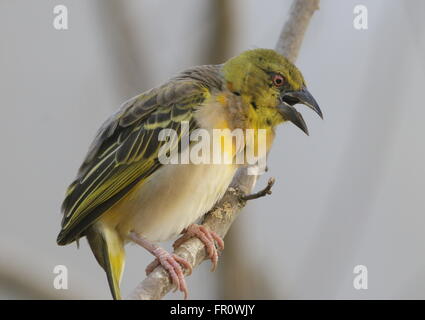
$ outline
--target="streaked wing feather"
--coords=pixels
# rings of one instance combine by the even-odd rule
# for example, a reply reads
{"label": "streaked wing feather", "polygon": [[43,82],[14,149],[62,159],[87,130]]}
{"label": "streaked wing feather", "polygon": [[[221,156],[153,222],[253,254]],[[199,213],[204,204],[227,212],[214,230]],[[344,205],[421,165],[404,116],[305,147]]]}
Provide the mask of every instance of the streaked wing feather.
{"label": "streaked wing feather", "polygon": [[59,244],[64,244],[74,241],[84,234],[85,229],[89,226],[104,212],[119,200],[137,184],[148,177],[162,165],[158,160],[158,150],[164,142],[159,141],[158,136],[161,129],[166,128],[174,128],[181,138],[180,121],[188,121],[190,125],[190,131],[197,127],[192,115],[194,108],[202,104],[209,94],[208,87],[198,81],[189,80],[183,77],[170,82],[158,88],[136,97],[124,103],[120,110],[105,122],[100,129],[94,140],[74,182],[69,186],[62,208],[64,215],[62,222],[62,229],[57,240]]}

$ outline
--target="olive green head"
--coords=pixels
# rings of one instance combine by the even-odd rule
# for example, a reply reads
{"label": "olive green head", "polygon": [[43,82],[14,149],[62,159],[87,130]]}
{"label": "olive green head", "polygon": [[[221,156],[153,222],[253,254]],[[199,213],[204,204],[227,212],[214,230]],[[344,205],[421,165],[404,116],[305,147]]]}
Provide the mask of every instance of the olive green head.
{"label": "olive green head", "polygon": [[246,51],[239,55],[229,60],[224,64],[223,69],[224,77],[228,88],[234,93],[241,96],[248,103],[250,103],[259,116],[263,118],[273,125],[277,124],[283,121],[290,121],[299,127],[308,134],[307,128],[301,114],[297,112],[293,105],[300,103],[304,104],[310,107],[322,117],[321,111],[317,103],[307,90],[303,76],[296,66],[285,57],[273,50],[267,49],[255,49]]}

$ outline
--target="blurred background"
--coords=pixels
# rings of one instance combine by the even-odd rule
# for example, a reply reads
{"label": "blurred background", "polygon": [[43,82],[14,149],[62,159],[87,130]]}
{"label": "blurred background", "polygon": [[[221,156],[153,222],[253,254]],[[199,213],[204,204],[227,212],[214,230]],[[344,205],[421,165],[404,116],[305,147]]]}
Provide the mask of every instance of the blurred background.
{"label": "blurred background", "polygon": [[[291,124],[280,127],[269,161],[269,170],[257,185],[257,189],[265,185],[269,176],[277,179],[272,195],[249,203],[228,234],[225,252],[215,273],[209,273],[210,264],[206,261],[188,280],[191,299],[300,299],[425,299],[425,293],[425,153],[424,130],[425,104],[422,96],[425,80],[425,1],[373,0],[353,1],[323,0],[309,27],[297,63],[324,113],[324,122],[306,108],[299,106],[310,129],[310,138]],[[111,299],[105,275],[97,264],[85,240],[81,241],[80,250],[74,245],[57,247],[55,240],[60,228],[60,206],[66,188],[73,178],[100,124],[125,100],[163,82],[188,66],[222,62],[244,50],[261,47],[273,48],[287,16],[291,1],[271,0],[183,0],[179,1],[47,0],[40,1],[0,0],[0,103],[2,124],[0,128],[1,159],[0,244],[0,299]],[[128,245],[128,257],[122,285],[123,296],[127,296],[144,277],[144,268],[153,259],[145,250]],[[59,4],[67,5],[69,29],[61,32],[53,28],[53,7]],[[356,290],[353,286],[353,267],[364,264],[368,269],[368,290]],[[368,8],[368,30],[355,30],[353,9],[359,3]],[[53,286],[55,265],[65,265],[68,269],[68,290],[56,290]],[[182,294],[169,294],[167,298],[182,299]]]}

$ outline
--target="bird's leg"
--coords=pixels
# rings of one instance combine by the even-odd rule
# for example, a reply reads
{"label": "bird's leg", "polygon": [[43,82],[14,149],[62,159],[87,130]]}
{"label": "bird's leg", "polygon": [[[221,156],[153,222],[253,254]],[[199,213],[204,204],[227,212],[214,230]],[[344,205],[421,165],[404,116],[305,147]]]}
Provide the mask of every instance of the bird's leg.
{"label": "bird's leg", "polygon": [[175,285],[178,290],[184,293],[185,300],[187,299],[188,291],[183,271],[182,266],[189,270],[189,275],[192,271],[192,266],[185,260],[177,255],[168,253],[167,251],[155,244],[151,242],[147,239],[141,236],[136,234],[135,232],[130,232],[129,237],[132,241],[141,246],[147,250],[156,257],[155,261],[148,265],[146,269],[146,273],[148,274],[153,271],[156,267],[160,265],[168,272],[170,276],[172,281]]}
{"label": "bird's leg", "polygon": [[182,236],[178,239],[177,239],[173,245],[174,250],[178,247],[184,242],[192,237],[196,237],[205,245],[208,257],[212,260],[212,266],[211,271],[214,271],[217,265],[218,259],[218,252],[214,242],[216,242],[220,250],[224,250],[224,243],[221,237],[215,232],[208,229],[204,226],[195,224],[192,224],[184,230]]}

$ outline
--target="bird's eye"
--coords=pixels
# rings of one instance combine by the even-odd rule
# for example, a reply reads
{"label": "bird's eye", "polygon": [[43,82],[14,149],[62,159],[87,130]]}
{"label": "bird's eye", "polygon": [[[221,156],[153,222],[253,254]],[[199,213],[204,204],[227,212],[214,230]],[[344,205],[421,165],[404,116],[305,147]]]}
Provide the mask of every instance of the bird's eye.
{"label": "bird's eye", "polygon": [[283,76],[279,74],[275,74],[274,76],[273,74],[273,83],[276,87],[280,87],[284,84],[285,80]]}

